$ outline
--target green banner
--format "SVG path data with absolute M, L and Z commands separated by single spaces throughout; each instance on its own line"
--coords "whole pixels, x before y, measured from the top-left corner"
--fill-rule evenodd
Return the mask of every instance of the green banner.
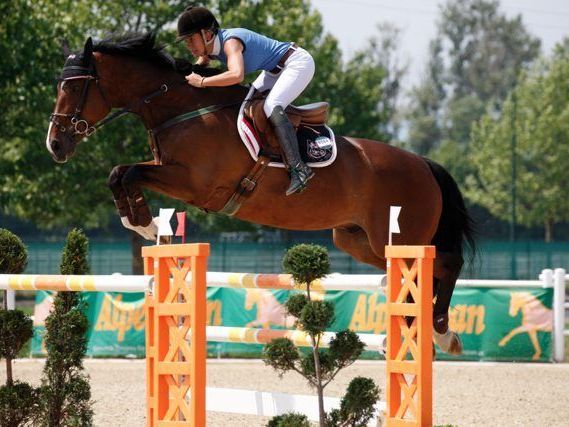
M 437 360 L 461 360 L 550 361 L 552 356 L 552 288 L 497 288 L 471 287 L 456 289 L 453 296 L 450 322 L 451 328 L 459 333 L 464 345 L 464 355 L 458 358 L 437 352 Z M 88 306 L 88 317 L 91 324 L 88 351 L 88 356 L 144 356 L 144 300 L 142 294 L 100 293 L 84 293 Z M 208 288 L 208 321 L 209 325 L 261 328 L 293 329 L 294 319 L 285 312 L 283 305 L 290 292 L 254 289 Z M 385 333 L 386 326 L 385 296 L 369 292 L 343 292 L 331 291 L 317 296 L 332 302 L 335 307 L 335 318 L 330 330 L 337 331 L 348 328 L 360 333 Z M 210 356 L 259 357 L 263 348 L 259 345 L 209 342 L 208 349 Z M 43 320 L 49 308 L 49 295 L 41 291 L 36 298 L 35 332 L 32 344 L 32 355 L 42 354 L 41 339 L 43 332 Z M 367 352 L 365 356 L 374 357 L 373 352 Z
M 145 324 L 144 293 L 119 293 L 85 292 L 82 294 L 87 307 L 86 313 L 89 323 L 87 355 L 94 357 L 145 357 Z M 32 356 L 45 355 L 45 349 L 43 345 L 43 338 L 45 334 L 45 321 L 53 302 L 51 292 L 39 291 L 36 296 L 36 304 L 34 312 L 34 333 L 31 346 Z

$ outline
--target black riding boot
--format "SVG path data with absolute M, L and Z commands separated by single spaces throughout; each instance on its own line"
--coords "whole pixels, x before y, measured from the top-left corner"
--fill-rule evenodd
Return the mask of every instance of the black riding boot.
M 296 133 L 294 129 L 282 107 L 276 106 L 269 119 L 273 125 L 286 160 L 291 179 L 290 185 L 286 192 L 287 196 L 297 192 L 301 192 L 305 188 L 307 183 L 314 175 L 312 169 L 303 162 L 300 155 Z

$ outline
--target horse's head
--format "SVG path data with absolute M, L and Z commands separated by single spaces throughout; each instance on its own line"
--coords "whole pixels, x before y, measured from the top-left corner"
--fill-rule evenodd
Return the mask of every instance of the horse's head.
M 46 145 L 54 160 L 60 163 L 64 163 L 73 155 L 77 145 L 82 139 L 92 134 L 95 130 L 95 124 L 109 113 L 111 108 L 107 102 L 99 85 L 99 79 L 95 66 L 95 59 L 93 55 L 93 43 L 90 37 L 86 42 L 82 52 L 72 54 L 66 44 L 63 49 L 66 60 L 59 81 L 55 108 L 50 118 L 50 123 L 46 141 Z
M 256 289 L 246 289 L 246 294 L 244 306 L 245 310 L 252 310 L 255 304 L 258 304 L 259 302 L 262 298 L 264 290 Z
M 527 303 L 530 298 L 531 300 L 531 294 L 524 292 L 511 292 L 511 297 L 510 301 L 509 314 L 511 317 L 515 317 L 521 308 L 523 308 Z

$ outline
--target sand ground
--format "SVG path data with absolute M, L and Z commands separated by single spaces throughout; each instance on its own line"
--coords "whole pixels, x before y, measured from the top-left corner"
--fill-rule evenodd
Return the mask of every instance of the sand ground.
M 457 426 L 569 426 L 569 364 L 535 364 L 434 362 L 434 424 L 451 424 Z M 96 426 L 145 426 L 145 360 L 107 360 L 86 360 L 85 365 L 91 381 Z M 299 374 L 291 373 L 279 379 L 272 369 L 265 366 L 261 361 L 211 360 L 208 364 L 208 386 L 312 394 Z M 330 396 L 341 396 L 351 378 L 358 375 L 372 377 L 384 392 L 385 378 L 385 362 L 375 362 L 361 361 L 342 371 L 325 392 Z M 267 419 L 251 416 L 220 413 L 208 413 L 208 426 L 221 427 L 252 427 L 266 425 Z M 14 374 L 17 379 L 38 385 L 43 365 L 43 360 L 22 359 L 15 362 Z M 5 367 L 2 362 L 0 369 L 0 381 L 5 382 Z

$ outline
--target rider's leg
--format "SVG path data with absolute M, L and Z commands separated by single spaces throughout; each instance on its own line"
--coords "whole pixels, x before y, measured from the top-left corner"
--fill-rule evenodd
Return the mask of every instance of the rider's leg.
M 273 74 L 267 71 L 262 71 L 257 78 L 253 81 L 252 86 L 259 92 L 263 92 L 267 90 L 272 89 L 278 78 L 280 74 Z
M 314 176 L 314 172 L 301 160 L 295 130 L 284 111 L 287 106 L 302 93 L 311 80 L 314 74 L 314 62 L 310 54 L 303 49 L 300 48 L 289 57 L 272 88 L 264 104 L 264 111 L 274 127 L 278 139 L 284 154 L 291 176 L 291 183 L 285 194 L 289 195 L 304 189 L 308 180 Z
M 305 188 L 307 182 L 314 176 L 314 172 L 302 160 L 300 154 L 295 130 L 281 106 L 276 106 L 269 118 L 275 130 L 290 173 L 291 179 L 290 184 L 286 192 L 287 196 L 300 191 Z

